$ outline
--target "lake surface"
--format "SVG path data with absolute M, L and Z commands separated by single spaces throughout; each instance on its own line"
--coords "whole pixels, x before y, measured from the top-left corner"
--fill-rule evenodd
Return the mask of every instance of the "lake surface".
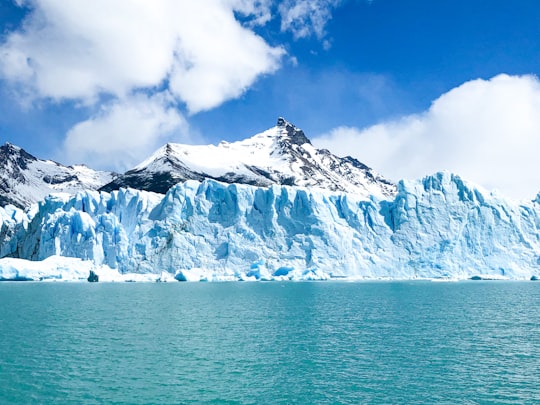
M 486 403 L 509 404 L 540 403 L 540 282 L 471 282 L 449 283 L 411 282 L 352 283 L 322 282 L 236 283 L 173 283 L 169 284 L 97 283 L 0 283 L 0 403 L 254 403 L 358 403 L 383 404 Z

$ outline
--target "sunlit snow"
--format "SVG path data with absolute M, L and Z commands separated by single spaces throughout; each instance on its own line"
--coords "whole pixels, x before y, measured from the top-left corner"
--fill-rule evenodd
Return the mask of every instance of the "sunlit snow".
M 144 280 L 172 279 L 190 281 L 261 280 L 388 279 L 464 279 L 478 276 L 482 278 L 529 279 L 538 273 L 540 258 L 540 205 L 536 202 L 516 202 L 478 188 L 449 173 L 439 173 L 420 180 L 399 182 L 397 196 L 390 200 L 360 197 L 355 194 L 276 185 L 266 188 L 245 185 L 190 181 L 175 186 L 165 195 L 127 189 L 110 193 L 82 192 L 73 197 L 60 195 L 47 197 L 35 210 L 25 213 L 13 207 L 0 208 L 0 231 L 2 255 L 37 261 L 55 257 L 51 264 L 16 260 L 9 258 L 0 259 L 0 278 L 61 279 L 85 279 L 92 268 L 102 272 L 104 279 L 125 279 L 125 274 L 141 274 Z

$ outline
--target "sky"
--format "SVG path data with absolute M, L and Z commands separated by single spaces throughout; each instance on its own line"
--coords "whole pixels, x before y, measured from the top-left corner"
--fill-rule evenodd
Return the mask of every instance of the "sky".
M 326 148 L 338 155 L 352 155 L 391 180 L 419 178 L 446 169 L 470 181 L 515 199 L 533 199 L 540 190 L 540 72 L 540 3 L 536 0 L 260 0 L 92 0 L 0 0 L 0 143 L 10 142 L 41 158 L 52 159 L 64 164 L 85 163 L 95 169 L 122 171 L 132 168 L 166 142 L 205 144 L 244 139 L 273 126 L 280 115 L 304 130 L 315 146 Z

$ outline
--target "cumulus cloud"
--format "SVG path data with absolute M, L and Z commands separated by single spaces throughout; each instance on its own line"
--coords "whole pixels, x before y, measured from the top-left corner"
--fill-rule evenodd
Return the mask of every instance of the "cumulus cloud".
M 196 19 L 187 18 L 179 25 L 180 37 L 180 44 L 175 54 L 175 61 L 171 69 L 170 88 L 173 93 L 186 101 L 190 111 L 196 112 L 216 107 L 226 100 L 238 97 L 260 74 L 275 72 L 284 53 L 282 48 L 273 48 L 267 45 L 263 39 L 240 25 L 231 12 L 221 7 L 209 7 L 202 2 L 191 2 L 191 13 L 198 15 Z
M 237 12 L 244 16 L 251 17 L 247 24 L 250 26 L 264 25 L 272 19 L 272 0 L 231 0 L 231 4 Z
M 137 94 L 121 100 L 116 100 L 103 106 L 97 114 L 84 121 L 77 124 L 68 132 L 64 144 L 64 152 L 75 162 L 87 162 L 91 161 L 96 168 L 106 168 L 120 171 L 124 171 L 147 157 L 148 152 L 157 148 L 172 138 L 177 140 L 180 133 L 188 142 L 188 128 L 185 120 L 169 102 L 171 98 L 164 94 L 160 94 L 149 97 L 144 94 Z
M 171 92 L 193 112 L 211 108 L 233 97 L 237 97 L 261 75 L 275 71 L 279 67 L 284 51 L 279 47 L 272 47 L 252 31 L 243 27 L 235 18 L 234 11 L 254 14 L 254 18 L 265 20 L 266 14 L 264 4 L 248 6 L 246 0 L 203 0 L 199 1 L 157 0 L 146 2 L 126 0 L 96 0 L 91 2 L 84 0 L 26 0 L 32 11 L 27 17 L 22 29 L 9 35 L 0 49 L 0 71 L 3 77 L 32 89 L 38 98 L 95 100 L 98 95 L 105 93 L 123 97 L 134 89 L 156 87 L 171 79 Z
M 83 160 L 97 166 L 104 162 L 115 162 L 115 168 L 136 164 L 138 159 L 150 152 L 147 147 L 170 135 L 184 119 L 180 110 L 195 113 L 213 108 L 232 98 L 238 97 L 262 75 L 271 73 L 278 69 L 285 52 L 282 47 L 269 45 L 248 26 L 266 23 L 270 17 L 270 3 L 266 0 L 253 1 L 241 0 L 156 0 L 150 1 L 110 0 L 18 0 L 17 4 L 30 10 L 19 29 L 6 35 L 0 47 L 0 77 L 12 85 L 26 106 L 34 100 L 59 102 L 70 101 L 98 110 L 92 117 L 74 126 L 66 136 L 64 156 L 71 161 Z M 168 94 L 167 105 L 158 100 L 163 90 Z M 121 161 L 110 160 L 111 155 L 121 151 Z M 246 27 L 236 19 L 235 13 L 243 14 Z M 108 104 L 100 107 L 101 99 L 113 100 Z M 143 98 L 142 93 L 156 96 Z
M 332 8 L 338 4 L 338 0 L 290 0 L 277 6 L 273 0 L 160 0 L 144 1 L 122 0 L 15 0 L 16 4 L 29 10 L 21 26 L 16 30 L 5 35 L 0 46 L 0 79 L 11 84 L 23 104 L 31 106 L 33 101 L 59 103 L 72 102 L 94 112 L 91 117 L 77 124 L 68 132 L 64 147 L 64 156 L 71 161 L 83 161 L 98 166 L 113 161 L 116 169 L 136 164 L 138 159 L 151 151 L 147 148 L 183 127 L 184 116 L 215 108 L 228 100 L 238 97 L 263 75 L 272 73 L 279 69 L 286 53 L 282 46 L 269 44 L 254 31 L 254 27 L 266 24 L 277 15 L 283 19 L 282 30 L 292 31 L 296 39 L 313 34 L 321 38 Z M 110 158 L 119 151 L 123 155 L 119 161 Z M 184 139 L 182 132 L 176 132 L 176 140 Z M 104 98 L 109 104 L 99 105 Z
M 500 75 L 488 80 L 476 80 L 470 81 L 440 96 L 427 111 L 367 128 L 339 127 L 314 139 L 315 144 L 342 155 L 353 155 L 394 180 L 405 178 L 416 178 L 442 170 L 449 170 L 490 189 L 497 189 L 509 196 L 516 198 L 533 198 L 540 190 L 540 161 L 537 155 L 540 148 L 540 81 L 534 76 L 516 76 Z

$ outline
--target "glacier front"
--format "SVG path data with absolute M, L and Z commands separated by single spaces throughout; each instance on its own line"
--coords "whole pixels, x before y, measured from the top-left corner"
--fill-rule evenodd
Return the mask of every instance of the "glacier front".
M 18 261 L 23 268 L 27 261 L 41 261 L 51 257 L 75 258 L 124 274 L 142 274 L 154 279 L 174 277 L 178 280 L 195 281 L 239 280 L 404 279 L 433 278 L 440 279 L 493 278 L 528 279 L 540 273 L 540 198 L 530 202 L 515 202 L 471 185 L 455 175 L 444 172 L 420 180 L 399 182 L 396 196 L 391 200 L 361 197 L 346 193 L 276 185 L 266 188 L 213 181 L 187 181 L 171 188 L 166 195 L 129 189 L 107 192 L 85 191 L 74 196 L 50 195 L 33 210 L 24 212 L 12 207 L 0 208 L 0 263 L 0 279 L 8 279 Z M 55 266 L 47 266 L 49 273 L 55 273 Z M 66 269 L 60 263 L 56 268 Z

